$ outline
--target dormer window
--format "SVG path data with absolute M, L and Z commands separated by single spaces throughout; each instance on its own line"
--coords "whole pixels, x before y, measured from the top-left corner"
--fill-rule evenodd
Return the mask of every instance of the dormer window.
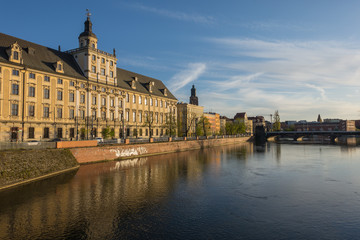
M 92 44 L 92 48 L 95 48 L 95 44 Z
M 19 52 L 17 51 L 13 51 L 13 59 L 15 60 L 19 60 Z
M 153 90 L 154 83 L 155 82 L 151 81 L 149 83 L 149 91 L 150 93 L 154 91 Z
M 61 61 L 57 61 L 55 64 L 55 66 L 56 72 L 60 72 L 63 73 L 64 71 L 63 63 Z
M 21 63 L 22 53 L 22 49 L 18 43 L 16 42 L 15 42 L 6 50 L 9 57 L 9 60 L 13 62 L 20 63 Z
M 131 87 L 134 89 L 136 89 L 136 81 L 134 80 L 132 80 Z

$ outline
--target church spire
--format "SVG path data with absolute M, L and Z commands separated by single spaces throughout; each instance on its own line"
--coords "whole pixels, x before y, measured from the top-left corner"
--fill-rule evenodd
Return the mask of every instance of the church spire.
M 190 104 L 197 105 L 198 105 L 198 97 L 196 95 L 196 89 L 194 85 L 192 85 L 190 100 Z
M 88 47 L 97 48 L 97 38 L 95 34 L 93 33 L 92 28 L 92 23 L 90 18 L 91 14 L 89 10 L 90 9 L 86 9 L 86 14 L 87 18 L 85 22 L 84 23 L 84 30 L 79 36 L 79 43 L 80 47 Z

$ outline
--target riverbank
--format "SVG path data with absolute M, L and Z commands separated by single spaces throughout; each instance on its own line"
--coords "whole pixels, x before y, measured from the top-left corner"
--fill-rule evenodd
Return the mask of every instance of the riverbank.
M 81 148 L 74 148 L 70 150 L 80 165 L 81 164 L 86 164 L 107 161 L 129 159 L 129 158 L 142 157 L 163 154 L 190 150 L 197 149 L 209 148 L 217 146 L 233 144 L 246 142 L 250 141 L 251 137 L 240 137 L 238 138 L 221 138 L 198 140 L 184 141 L 166 142 L 154 143 L 150 143 L 127 145 L 117 145 L 97 147 Z
M 76 170 L 80 164 L 88 164 L 107 161 L 120 160 L 155 155 L 199 149 L 209 148 L 217 146 L 235 144 L 250 141 L 252 137 L 241 137 L 237 138 L 221 138 L 198 140 L 150 143 L 123 145 L 107 145 L 95 147 L 88 147 L 64 149 L 48 149 L 26 150 L 14 150 L 0 151 L 0 191 L 4 189 L 39 180 L 61 174 L 70 171 Z
M 65 149 L 43 149 L 39 150 L 16 150 L 0 151 L 0 190 L 35 181 L 50 177 L 70 171 L 76 170 L 79 166 L 79 164 L 69 150 Z

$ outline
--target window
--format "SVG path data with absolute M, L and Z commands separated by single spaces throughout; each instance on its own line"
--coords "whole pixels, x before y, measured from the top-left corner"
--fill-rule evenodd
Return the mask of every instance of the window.
M 141 128 L 140 127 L 139 135 L 142 136 L 143 134 L 143 132 Z
M 110 118 L 113 122 L 114 118 L 114 112 L 110 112 Z
M 145 136 L 148 136 L 148 129 L 146 129 L 145 134 Z
M 158 135 L 158 129 L 156 129 L 156 135 Z
M 110 77 L 113 78 L 113 74 L 114 75 L 112 70 L 111 72 L 110 70 Z
M 110 66 L 113 66 L 113 61 L 110 61 Z
M 92 44 L 92 48 L 95 48 L 95 44 Z
M 129 121 L 129 112 L 127 110 L 126 115 L 126 121 Z
M 133 111 L 133 122 L 136 122 L 136 111 Z
M 57 100 L 63 100 L 63 92 L 61 91 L 57 91 Z
M 129 102 L 129 95 L 130 94 L 126 93 L 126 102 Z
M 155 99 L 155 104 L 156 108 L 158 105 L 158 101 L 159 100 Z
M 161 109 L 163 106 L 163 101 L 161 99 L 160 104 Z
M 62 108 L 57 108 L 57 118 L 62 118 L 63 117 L 62 112 Z
M 83 120 L 85 117 L 85 110 L 80 110 L 80 116 Z
M 85 88 L 85 84 L 83 83 L 81 83 L 80 87 L 83 88 Z
M 92 73 L 96 73 L 96 67 L 94 66 L 92 66 Z
M 43 109 L 43 117 L 45 118 L 49 118 L 49 107 L 45 106 Z
M 50 77 L 48 76 L 44 76 L 44 81 L 46 82 L 50 82 Z
M 122 99 L 120 99 L 119 102 L 119 107 L 122 108 L 123 104 L 122 103 Z
M 139 104 L 142 104 L 142 98 L 143 97 L 139 96 Z
M 150 105 L 153 106 L 153 100 L 154 99 L 150 98 Z
M 80 103 L 84 104 L 85 102 L 85 94 L 81 94 L 80 97 Z
M 140 110 L 139 115 L 139 121 L 141 124 L 142 120 L 142 112 Z
M 29 127 L 28 130 L 28 138 L 30 139 L 34 138 L 34 127 Z
M 97 111 L 96 110 L 92 110 L 92 115 L 93 119 L 96 119 L 97 117 Z
M 33 105 L 29 105 L 28 108 L 28 115 L 32 117 L 34 117 L 35 111 L 35 106 Z
M 155 120 L 157 124 L 158 122 L 158 113 L 155 114 Z
M 75 129 L 74 128 L 70 128 L 70 138 L 74 138 L 75 136 Z
M 167 102 L 165 100 L 165 108 L 167 108 Z
M 92 104 L 95 105 L 96 105 L 96 96 L 94 94 L 92 97 Z
M 114 100 L 115 99 L 111 98 L 110 103 L 111 107 L 115 106 L 114 105 Z
M 19 85 L 17 83 L 13 83 L 15 84 L 12 84 L 12 94 L 15 95 L 19 95 Z
M 49 99 L 50 94 L 50 90 L 48 88 L 44 88 L 44 99 Z
M 57 66 L 58 71 L 62 71 L 62 64 L 59 63 Z
M 162 125 L 163 121 L 163 114 L 161 112 L 160 117 L 160 122 Z
M 134 93 L 133 98 L 133 103 L 136 103 L 136 95 Z
M 63 84 L 63 80 L 60 78 L 58 78 L 57 83 L 59 84 Z
M 146 106 L 147 104 L 147 98 L 145 96 L 144 102 Z
M 35 79 L 35 74 L 33 73 L 29 73 L 29 78 L 31 79 Z
M 75 86 L 74 81 L 70 81 L 70 86 L 74 86 L 74 84 Z
M 29 94 L 28 92 L 29 96 L 30 97 L 35 97 L 35 87 L 31 86 L 29 86 Z
M 103 58 L 101 58 L 101 63 L 104 64 L 105 63 L 105 59 Z
M 75 93 L 71 92 L 69 94 L 69 102 L 74 102 L 74 94 Z
M 92 86 L 92 90 L 96 91 L 96 86 Z
M 110 93 L 114 93 L 114 90 L 112 89 L 111 88 Z
M 18 60 L 19 58 L 19 52 L 17 51 L 13 51 L 13 58 L 14 60 Z
M 95 61 L 96 61 L 96 56 L 94 55 L 92 55 L 92 60 Z
M 18 116 L 18 104 L 14 104 L 16 103 L 12 104 L 11 105 L 11 115 L 14 116 Z
M 102 88 L 102 92 L 106 92 L 106 90 L 103 86 Z
M 49 128 L 47 127 L 44 128 L 43 138 L 47 139 L 48 137 L 49 139 Z
M 103 111 L 101 113 L 101 118 L 104 120 L 106 120 L 106 113 L 107 112 Z
M 69 112 L 69 117 L 70 119 L 74 119 L 74 109 L 70 109 Z
M 12 75 L 17 76 L 19 76 L 19 71 L 17 70 L 13 70 L 12 73 Z
M 102 97 L 102 106 L 105 106 L 106 104 L 106 98 L 104 97 Z
M 101 68 L 101 75 L 105 75 L 105 69 L 103 68 Z

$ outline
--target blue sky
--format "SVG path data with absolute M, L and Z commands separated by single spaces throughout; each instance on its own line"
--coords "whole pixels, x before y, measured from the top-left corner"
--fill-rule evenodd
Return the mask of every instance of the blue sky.
M 62 51 L 78 47 L 77 37 L 84 27 L 86 7 L 92 12 L 93 30 L 98 37 L 98 49 L 111 52 L 114 47 L 117 53 L 119 67 L 162 80 L 180 101 L 188 102 L 192 83 L 196 86 L 200 105 L 204 106 L 205 111 L 213 111 L 232 118 L 236 112 L 247 112 L 249 116 L 263 115 L 266 119 L 278 109 L 282 120 L 316 120 L 318 114 L 325 118 L 360 119 L 360 13 L 360 1 L 338 1 L 328 0 L 306 1 L 231 0 L 219 1 L 214 0 L 180 1 L 120 1 L 67 1 L 55 2 L 38 0 L 30 3 L 26 1 L 6 2 L 2 3 L 1 32 L 56 49 L 60 44 Z

